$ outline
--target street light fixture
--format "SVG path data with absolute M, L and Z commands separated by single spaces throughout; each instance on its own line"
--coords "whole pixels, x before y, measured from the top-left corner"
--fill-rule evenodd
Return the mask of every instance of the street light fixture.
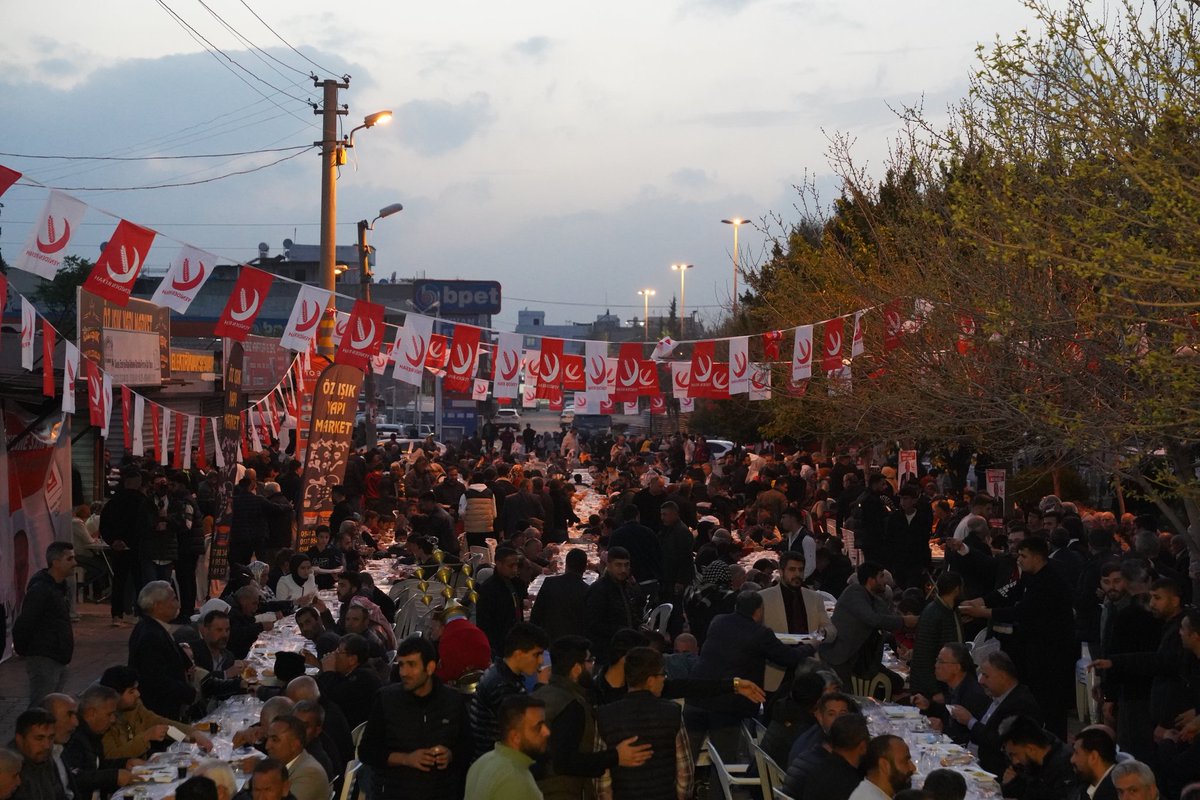
M 685 338 L 685 322 L 686 318 L 685 307 L 685 278 L 687 270 L 694 268 L 694 264 L 687 264 L 680 263 L 671 265 L 671 269 L 680 273 L 680 305 L 679 309 L 680 329 L 680 339 Z
M 656 294 L 655 290 L 647 288 L 648 289 L 642 289 L 637 292 L 644 300 L 644 341 L 648 341 L 648 312 L 649 298 Z
M 722 219 L 721 223 L 732 225 L 734 232 L 733 259 L 733 283 L 732 306 L 732 315 L 737 316 L 738 291 L 739 259 L 738 228 L 743 224 L 745 224 L 749 221 L 738 217 L 730 219 Z
M 333 81 L 325 81 L 324 89 L 322 140 L 318 143 L 322 149 L 321 207 L 320 230 L 320 271 L 321 287 L 330 293 L 329 306 L 321 321 L 318 334 L 318 349 L 323 356 L 333 357 L 332 339 L 336 306 L 336 265 L 337 170 L 344 162 L 345 149 L 353 146 L 353 134 L 359 130 L 387 122 L 393 116 L 390 110 L 376 112 L 365 117 L 362 124 L 353 129 L 346 139 L 337 139 L 337 116 L 346 112 L 337 108 L 337 90 L 340 85 Z
M 371 248 L 367 245 L 366 232 L 373 229 L 374 222 L 402 211 L 404 206 L 399 203 L 393 203 L 381 208 L 378 215 L 371 221 L 361 220 L 357 223 L 359 264 L 360 268 L 360 298 L 367 302 L 371 302 L 371 286 L 373 275 L 370 264 Z M 364 378 L 364 392 L 366 399 L 366 408 L 365 435 L 368 448 L 374 446 L 376 429 L 375 414 L 376 397 L 375 392 L 374 369 L 368 364 Z M 368 116 L 368 127 L 373 124 Z M 390 116 L 390 112 L 379 112 L 386 113 Z

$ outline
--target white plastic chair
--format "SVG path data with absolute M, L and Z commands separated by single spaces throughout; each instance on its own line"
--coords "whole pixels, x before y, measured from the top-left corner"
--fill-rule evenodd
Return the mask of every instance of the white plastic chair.
M 664 635 L 667 635 L 668 624 L 673 611 L 673 604 L 669 603 L 662 603 L 653 609 L 648 616 L 646 624 L 648 628 Z
M 775 788 L 784 786 L 785 772 L 760 746 L 767 729 L 757 720 L 753 719 L 743 721 L 743 735 L 755 760 L 764 798 L 768 799 L 773 797 Z
M 394 631 L 397 641 L 402 641 L 413 633 L 416 627 L 416 605 L 420 599 L 411 593 L 408 599 L 397 613 L 395 619 Z
M 836 604 L 837 598 L 829 592 L 821 590 L 816 590 L 816 593 L 824 602 Z
M 343 777 L 343 781 L 341 791 L 338 800 L 354 800 L 358 794 L 357 779 L 357 775 L 363 765 L 356 759 L 348 763 Z
M 749 768 L 749 764 L 726 763 L 711 740 L 709 739 L 707 748 L 711 762 L 724 796 L 725 800 L 733 800 L 733 786 L 741 786 L 752 787 L 761 785 L 760 779 L 756 777 L 746 777 L 745 774 Z

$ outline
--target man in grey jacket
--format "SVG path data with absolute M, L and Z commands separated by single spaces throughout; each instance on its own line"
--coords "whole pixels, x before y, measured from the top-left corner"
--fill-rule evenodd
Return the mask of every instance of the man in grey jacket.
M 860 658 L 865 669 L 859 669 L 860 677 L 868 677 L 878 671 L 882 649 L 881 631 L 897 631 L 904 627 L 914 628 L 919 620 L 915 614 L 894 614 L 886 594 L 890 575 L 878 563 L 867 561 L 859 566 L 856 573 L 857 582 L 849 584 L 839 598 L 831 621 L 838 634 L 835 640 L 823 642 L 820 648 L 820 659 L 834 669 L 842 681 L 848 684 Z

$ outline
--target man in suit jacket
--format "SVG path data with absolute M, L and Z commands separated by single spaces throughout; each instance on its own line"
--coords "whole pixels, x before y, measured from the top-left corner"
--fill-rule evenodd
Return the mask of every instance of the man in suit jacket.
M 1076 796 L 1077 800 L 1117 800 L 1118 795 L 1114 785 L 1111 773 L 1117 758 L 1116 742 L 1109 732 L 1100 726 L 1092 726 L 1082 730 L 1074 739 L 1071 762 L 1082 783 Z
M 986 658 L 979 671 L 979 682 L 992 700 L 986 711 L 978 718 L 965 707 L 957 705 L 948 706 L 948 712 L 953 719 L 968 730 L 968 740 L 977 747 L 981 767 L 997 776 L 1002 775 L 1008 763 L 1003 752 L 999 732 L 1001 723 L 1007 718 L 1020 715 L 1042 720 L 1042 712 L 1030 689 L 1019 682 L 1015 665 L 1010 657 L 1002 651 L 996 651 Z
M 144 614 L 131 633 L 128 644 L 129 652 L 129 666 L 136 670 L 140 678 L 140 689 L 144 705 L 153 712 L 171 719 L 182 719 L 184 709 L 196 701 L 196 692 L 190 680 L 194 667 L 191 658 L 173 638 L 168 626 L 179 614 L 179 601 L 171 584 L 165 581 L 151 581 L 145 585 L 139 594 L 138 603 Z
M 282 762 L 287 766 L 288 782 L 295 800 L 328 800 L 330 793 L 330 785 L 324 769 L 318 760 L 305 750 L 307 732 L 305 724 L 294 715 L 284 715 L 275 718 L 269 726 L 265 745 L 268 756 Z
M 795 551 L 786 551 L 780 555 L 780 583 L 760 592 L 763 599 L 763 624 L 776 633 L 824 633 L 827 641 L 831 641 L 836 638 L 837 632 L 826 612 L 823 599 L 814 592 L 802 586 L 805 575 L 806 560 L 802 553 Z M 768 692 L 776 692 L 779 688 L 786 673 L 778 667 L 768 663 L 763 688 Z
M 958 744 L 966 746 L 969 742 L 969 730 L 950 716 L 948 709 L 951 705 L 965 707 L 973 718 L 982 718 L 992 702 L 976 679 L 976 667 L 968 647 L 960 642 L 952 642 L 943 646 L 938 652 L 934 665 L 934 676 L 939 683 L 945 685 L 946 689 L 931 696 L 926 696 L 918 693 L 913 696 L 913 704 L 922 710 L 925 715 L 931 718 L 931 726 L 943 732 Z
M 857 583 L 849 584 L 840 596 L 831 622 L 837 633 L 836 638 L 820 645 L 820 659 L 834 669 L 844 683 L 849 684 L 856 660 L 867 647 L 880 651 L 864 654 L 870 662 L 878 662 L 883 647 L 877 634 L 882 630 L 896 631 L 904 627 L 916 627 L 918 616 L 910 614 L 899 615 L 891 612 L 890 604 L 885 598 L 888 577 L 885 570 L 877 562 L 865 561 L 857 569 Z
M 531 610 L 530 621 L 544 630 L 552 642 L 566 635 L 584 635 L 584 599 L 589 588 L 582 578 L 588 562 L 584 550 L 571 550 L 566 555 L 563 575 L 546 577 Z

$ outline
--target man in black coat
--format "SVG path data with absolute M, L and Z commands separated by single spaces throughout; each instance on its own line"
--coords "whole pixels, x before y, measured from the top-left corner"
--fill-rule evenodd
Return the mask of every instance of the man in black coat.
M 74 640 L 69 608 L 67 579 L 73 574 L 76 562 L 74 550 L 70 542 L 52 542 L 46 550 L 47 567 L 34 574 L 26 589 L 21 610 L 13 625 L 14 651 L 23 658 L 29 680 L 30 706 L 36 705 L 46 695 L 61 691 L 65 683 L 67 665 L 73 660 Z
M 928 504 L 918 502 L 920 491 L 916 484 L 910 483 L 902 488 L 898 495 L 900 507 L 887 517 L 883 547 L 883 564 L 892 571 L 898 585 L 903 588 L 912 587 L 923 588 L 923 578 L 931 563 L 930 538 L 932 526 L 932 513 Z
M 1076 775 L 1071 762 L 1072 750 L 1062 741 L 1045 730 L 1039 722 L 1029 717 L 1016 716 L 1007 718 L 1000 726 L 1000 739 L 1011 766 L 1011 775 L 1006 771 L 1003 786 L 1003 796 L 1023 800 L 1061 800 L 1069 796 L 1076 783 Z
M 962 575 L 964 584 L 963 599 L 969 600 L 981 597 L 993 589 L 996 571 L 995 560 L 987 540 L 987 520 L 978 517 L 967 520 L 967 533 L 965 539 L 957 540 L 952 538 L 945 541 L 945 557 L 947 569 Z
M 988 655 L 979 669 L 979 682 L 993 701 L 981 717 L 976 717 L 965 706 L 953 705 L 946 707 L 951 718 L 967 729 L 969 741 L 977 746 L 979 761 L 982 768 L 997 776 L 1002 776 L 1008 762 L 1003 751 L 999 731 L 1004 720 L 1016 716 L 1027 716 L 1039 721 L 1043 714 L 1031 690 L 1018 680 L 1016 667 L 1011 658 L 1001 650 Z
M 653 531 L 640 522 L 640 513 L 636 505 L 628 504 L 621 507 L 621 525 L 613 531 L 609 541 L 609 547 L 620 547 L 629 553 L 633 577 L 639 582 L 658 580 L 662 577 L 662 552 L 660 543 Z
M 171 585 L 164 581 L 151 581 L 145 585 L 139 594 L 138 603 L 143 612 L 143 616 L 131 633 L 128 644 L 129 652 L 128 665 L 136 670 L 140 678 L 140 691 L 144 705 L 153 712 L 170 719 L 182 719 L 184 710 L 196 700 L 196 691 L 192 685 L 191 678 L 194 666 L 190 657 L 174 640 L 168 626 L 179 614 L 179 601 Z
M 852 508 L 849 513 L 857 520 L 857 528 L 854 532 L 855 546 L 863 552 L 863 561 L 877 561 L 887 556 L 884 548 L 887 522 L 891 509 L 885 498 L 885 493 L 889 487 L 886 477 L 879 473 L 873 473 L 868 481 L 867 490 L 857 502 L 861 508 L 856 512 Z
M 585 631 L 585 601 L 589 588 L 583 577 L 587 564 L 587 556 L 583 550 L 571 550 L 566 554 L 563 575 L 546 577 L 531 609 L 530 622 L 543 628 L 552 643 L 565 635 L 583 635 Z
M 972 658 L 970 649 L 963 643 L 951 642 L 941 648 L 934 663 L 934 674 L 939 683 L 945 686 L 945 690 L 928 698 L 920 694 L 913 695 L 913 704 L 931 719 L 931 726 L 947 735 L 952 741 L 965 746 L 969 741 L 969 730 L 950 716 L 948 708 L 952 706 L 964 707 L 974 719 L 982 718 L 991 704 L 991 699 L 979 684 L 976 677 L 976 666 Z
M 103 736 L 116 721 L 118 695 L 114 689 L 94 683 L 80 697 L 78 704 L 79 724 L 63 749 L 62 760 L 70 777 L 76 797 L 91 797 L 94 791 L 98 791 L 102 797 L 106 797 L 119 788 L 128 785 L 132 779 L 132 774 L 126 767 L 125 759 L 104 759 Z
M 135 465 L 127 465 L 120 470 L 123 486 L 104 506 L 100 517 L 99 534 L 110 547 L 108 555 L 113 573 L 111 600 L 111 615 L 115 624 L 130 610 L 128 597 L 132 596 L 135 600 L 142 585 L 138 556 L 139 545 L 153 534 L 156 518 L 156 513 L 152 502 L 142 490 L 142 473 Z
M 610 664 L 610 645 L 613 635 L 619 630 L 637 627 L 641 617 L 641 598 L 637 593 L 637 585 L 631 581 L 631 562 L 628 551 L 621 547 L 609 547 L 606 570 L 587 590 L 584 603 L 587 610 L 585 621 L 586 634 L 592 644 L 592 654 L 603 664 Z
M 1076 800 L 1118 800 L 1118 794 L 1114 785 L 1111 771 L 1117 760 L 1117 748 L 1116 743 L 1107 731 L 1098 726 L 1092 726 L 1079 732 L 1074 739 L 1071 762 L 1082 783 Z
M 791 798 L 820 798 L 824 800 L 847 800 L 861 782 L 860 768 L 870 737 L 865 718 L 858 713 L 848 713 L 832 721 L 827 736 L 827 747 L 819 746 L 800 754 L 787 768 L 785 789 Z
M 268 535 L 268 519 L 274 511 L 266 499 L 256 494 L 254 485 L 249 478 L 243 478 L 237 485 L 232 499 L 231 512 L 229 558 L 232 563 L 246 565 L 250 563 L 256 554 L 260 560 L 265 560 Z
M 347 634 L 340 640 L 337 650 L 322 659 L 322 670 L 316 679 L 322 696 L 341 708 L 351 729 L 366 721 L 372 709 L 375 694 L 381 685 L 378 673 L 369 666 L 370 648 L 366 639 L 356 634 Z
M 487 635 L 494 656 L 498 656 L 502 649 L 506 635 L 511 628 L 523 619 L 523 605 L 527 593 L 525 584 L 517 577 L 520 560 L 519 553 L 508 547 L 501 547 L 496 550 L 493 575 L 477 589 L 478 598 L 476 604 L 476 624 Z

